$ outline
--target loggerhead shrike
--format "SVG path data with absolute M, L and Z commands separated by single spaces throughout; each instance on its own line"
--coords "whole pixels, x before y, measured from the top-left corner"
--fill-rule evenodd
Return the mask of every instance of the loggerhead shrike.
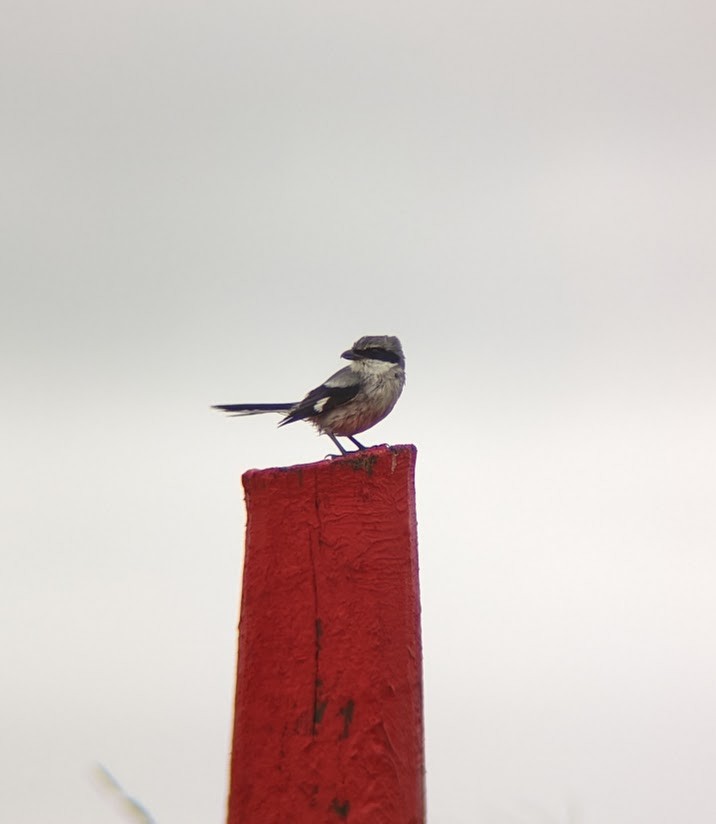
M 360 449 L 366 448 L 352 436 L 370 428 L 387 416 L 396 404 L 405 383 L 405 361 L 399 338 L 392 336 L 364 336 L 340 356 L 350 361 L 349 365 L 336 372 L 322 384 L 308 393 L 301 401 L 290 403 L 217 405 L 213 407 L 237 416 L 260 414 L 272 412 L 286 413 L 279 426 L 305 419 L 314 425 L 320 432 L 328 435 L 343 455 L 348 454 L 335 436 L 346 437 Z

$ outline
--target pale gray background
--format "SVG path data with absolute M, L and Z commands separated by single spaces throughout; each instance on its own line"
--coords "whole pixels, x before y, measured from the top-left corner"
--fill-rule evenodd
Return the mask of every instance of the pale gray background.
M 102 761 L 162 824 L 220 823 L 224 817 L 243 530 L 241 474 L 247 468 L 318 460 L 331 446 L 305 425 L 275 430 L 276 418 L 225 420 L 209 403 L 295 399 L 340 366 L 338 354 L 361 334 L 399 334 L 408 356 L 408 386 L 395 413 L 364 440 L 417 443 L 425 667 L 429 807 L 432 824 L 658 824 L 716 820 L 715 383 L 716 5 L 710 0 L 408 2 L 77 0 L 62 2 L 3 2 L 0 36 L 2 211 L 1 268 L 2 500 L 0 819 L 17 824 L 126 821 L 97 783 L 92 765 Z

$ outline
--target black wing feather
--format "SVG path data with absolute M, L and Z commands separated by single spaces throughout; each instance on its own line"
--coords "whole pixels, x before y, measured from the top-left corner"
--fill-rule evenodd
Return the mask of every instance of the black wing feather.
M 307 394 L 305 398 L 280 422 L 279 426 L 324 414 L 352 400 L 359 393 L 359 385 L 355 384 L 347 386 L 330 386 L 323 384 Z M 327 400 L 318 410 L 315 405 L 325 399 Z

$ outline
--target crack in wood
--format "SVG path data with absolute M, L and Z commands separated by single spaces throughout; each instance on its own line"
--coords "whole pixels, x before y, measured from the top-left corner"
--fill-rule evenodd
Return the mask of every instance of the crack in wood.
M 309 540 L 310 566 L 311 570 L 314 614 L 314 668 L 313 691 L 313 712 L 312 737 L 316 736 L 318 727 L 323 717 L 328 702 L 321 700 L 320 689 L 322 682 L 319 676 L 320 665 L 321 640 L 323 632 L 322 622 L 319 616 L 317 575 L 316 568 L 316 544 L 320 539 L 317 528 L 312 526 L 310 533 Z M 316 517 L 316 523 L 320 525 L 319 512 L 319 500 L 317 483 L 314 489 L 314 502 Z

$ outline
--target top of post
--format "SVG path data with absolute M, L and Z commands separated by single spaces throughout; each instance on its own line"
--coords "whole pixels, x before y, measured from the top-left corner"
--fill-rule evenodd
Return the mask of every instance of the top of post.
M 242 479 L 246 489 L 280 475 L 295 474 L 299 476 L 310 473 L 323 477 L 328 476 L 335 477 L 349 473 L 363 472 L 366 476 L 381 475 L 391 475 L 399 470 L 413 472 L 416 460 L 417 450 L 414 444 L 390 445 L 385 444 L 349 453 L 347 455 L 318 461 L 311 463 L 261 469 L 250 469 L 243 474 Z

